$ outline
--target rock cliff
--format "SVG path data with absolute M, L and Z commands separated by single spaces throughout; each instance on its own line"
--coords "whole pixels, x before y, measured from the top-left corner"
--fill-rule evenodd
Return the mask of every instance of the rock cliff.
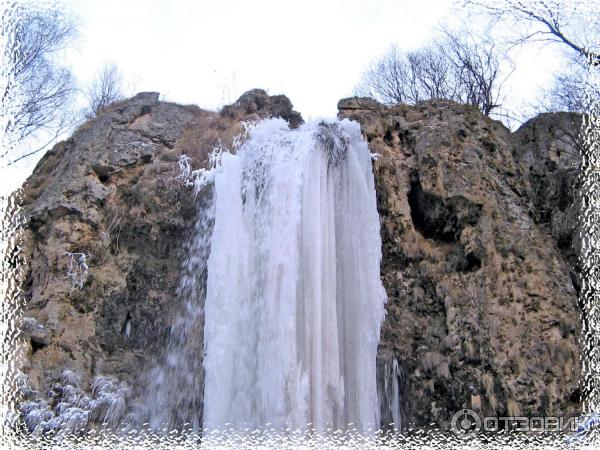
M 489 415 L 575 414 L 578 406 L 580 316 L 571 274 L 575 212 L 572 167 L 578 159 L 574 142 L 566 139 L 566 132 L 576 138 L 580 119 L 574 116 L 548 115 L 532 120 L 512 135 L 503 125 L 480 114 L 475 108 L 444 101 L 430 101 L 415 105 L 386 108 L 367 99 L 354 98 L 339 101 L 340 116 L 359 121 L 372 151 L 382 155 L 374 164 L 383 242 L 382 276 L 389 300 L 380 346 L 380 359 L 396 358 L 402 367 L 404 415 L 407 423 L 449 425 L 452 414 L 465 406 Z M 568 223 L 563 226 L 565 238 L 552 226 L 552 220 Z M 564 173 L 564 182 L 556 178 L 556 172 Z
M 413 106 L 386 107 L 368 99 L 353 98 L 339 101 L 339 117 L 358 120 L 372 152 L 380 154 L 374 165 L 383 244 L 382 278 L 389 298 L 378 356 L 383 372 L 395 358 L 400 366 L 403 423 L 423 426 L 433 423 L 447 428 L 453 413 L 467 406 L 491 415 L 574 414 L 579 408 L 579 350 L 580 318 L 577 303 L 577 256 L 575 184 L 579 159 L 576 138 L 580 118 L 564 114 L 539 116 L 514 133 L 470 107 L 433 100 Z M 123 402 L 119 419 L 140 392 L 140 373 L 161 354 L 179 304 L 175 293 L 186 241 L 194 222 L 196 200 L 180 174 L 207 164 L 208 151 L 216 145 L 230 146 L 243 129 L 242 122 L 278 115 L 297 128 L 303 121 L 286 97 L 253 90 L 217 113 L 159 101 L 157 93 L 143 93 L 108 108 L 46 154 L 27 181 L 20 198 L 23 225 L 18 236 L 23 261 L 20 353 L 24 356 L 17 400 L 52 417 L 74 388 L 96 406 L 104 398 L 98 380 L 110 379 Z M 92 425 L 107 419 L 106 408 L 84 419 Z

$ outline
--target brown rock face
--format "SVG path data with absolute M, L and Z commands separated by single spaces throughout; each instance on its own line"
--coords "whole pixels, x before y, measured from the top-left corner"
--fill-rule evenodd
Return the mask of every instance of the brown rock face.
M 530 211 L 535 222 L 555 239 L 559 248 L 573 268 L 573 274 L 577 290 L 579 285 L 579 263 L 577 259 L 581 249 L 578 233 L 578 212 L 581 208 L 579 198 L 576 194 L 578 188 L 578 181 L 583 143 L 579 131 L 582 125 L 581 115 L 564 112 L 563 113 L 543 114 L 529 121 L 511 136 L 513 150 L 512 154 L 517 166 L 516 184 L 518 183 L 520 191 L 525 193 L 530 202 Z
M 402 367 L 402 413 L 407 423 L 422 427 L 432 423 L 447 427 L 453 414 L 463 408 L 472 408 L 488 415 L 528 415 L 573 414 L 578 410 L 579 348 L 580 321 L 576 294 L 571 280 L 569 264 L 547 227 L 540 226 L 535 214 L 542 209 L 534 180 L 522 175 L 524 162 L 530 154 L 536 167 L 549 165 L 551 149 L 557 145 L 554 126 L 543 132 L 546 143 L 533 149 L 518 146 L 531 133 L 529 124 L 513 136 L 502 124 L 486 118 L 473 108 L 445 101 L 431 101 L 412 106 L 385 107 L 367 99 L 352 98 L 339 101 L 340 117 L 359 121 L 372 151 L 381 155 L 374 165 L 383 242 L 382 278 L 388 295 L 387 315 L 381 334 L 379 358 L 384 361 L 396 358 Z M 574 202 L 571 190 L 563 207 L 549 203 L 548 208 L 559 214 Z M 567 130 L 576 133 L 575 124 Z
M 469 406 L 489 415 L 523 414 L 528 415 L 572 414 L 578 411 L 580 317 L 571 272 L 576 256 L 573 188 L 576 177 L 576 150 L 566 142 L 565 133 L 577 133 L 577 116 L 544 115 L 514 133 L 469 107 L 441 101 L 389 108 L 368 99 L 353 98 L 339 101 L 340 117 L 358 120 L 373 152 L 381 155 L 374 165 L 383 245 L 382 278 L 389 297 L 378 356 L 383 368 L 396 358 L 402 370 L 402 413 L 406 422 L 420 427 L 433 423 L 447 427 L 454 412 Z M 294 128 L 303 122 L 287 98 L 253 90 L 219 113 L 158 101 L 158 93 L 143 93 L 107 109 L 45 155 L 25 185 L 22 197 L 23 225 L 20 236 L 24 256 L 22 346 L 28 388 L 22 390 L 20 400 L 46 400 L 53 411 L 62 399 L 56 382 L 69 383 L 75 372 L 84 391 L 97 376 L 111 376 L 130 386 L 127 402 L 140 393 L 139 376 L 164 348 L 179 304 L 176 294 L 183 252 L 195 219 L 196 199 L 179 177 L 179 155 L 190 155 L 192 169 L 206 165 L 208 152 L 215 145 L 229 146 L 242 129 L 241 121 L 273 116 L 284 117 Z
M 163 350 L 179 305 L 176 295 L 184 246 L 191 232 L 196 214 L 196 200 L 184 180 L 180 179 L 179 155 L 191 156 L 190 165 L 195 168 L 206 165 L 208 152 L 215 145 L 231 146 L 233 138 L 242 132 L 241 120 L 259 120 L 255 112 L 234 105 L 235 118 L 197 108 L 158 101 L 159 93 L 140 93 L 131 99 L 108 107 L 96 118 L 82 125 L 70 139 L 57 145 L 43 157 L 26 183 L 20 200 L 24 225 L 20 233 L 24 264 L 22 346 L 20 350 L 25 356 L 23 370 L 28 379 L 21 400 L 47 400 L 52 411 L 62 400 L 60 392 L 51 399 L 46 394 L 60 379 L 64 368 L 77 373 L 80 379 L 76 385 L 88 390 L 95 377 L 109 375 L 127 383 L 131 388 L 128 401 L 140 393 L 139 375 Z M 283 115 L 301 121 L 286 97 L 261 95 L 260 113 L 269 116 Z M 238 103 L 250 102 L 256 95 L 245 95 Z
M 304 121 L 299 113 L 293 110 L 292 104 L 286 96 L 282 95 L 270 96 L 262 89 L 254 89 L 245 93 L 232 105 L 225 106 L 221 112 L 224 115 L 233 118 L 240 118 L 245 115 L 254 114 L 261 118 L 276 117 L 280 117 L 288 121 L 291 128 L 298 128 Z

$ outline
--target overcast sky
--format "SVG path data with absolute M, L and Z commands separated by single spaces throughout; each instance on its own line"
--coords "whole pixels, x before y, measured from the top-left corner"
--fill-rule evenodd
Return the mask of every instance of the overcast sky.
M 81 20 L 82 35 L 81 48 L 82 67 L 76 69 L 82 80 L 92 78 L 104 61 L 114 61 L 139 90 L 158 90 L 169 100 L 195 103 L 204 107 L 214 108 L 223 103 L 233 101 L 249 88 L 263 87 L 273 94 L 284 93 L 289 96 L 297 109 L 307 116 L 335 116 L 337 101 L 344 96 L 349 96 L 361 72 L 369 61 L 393 42 L 399 42 L 404 47 L 415 47 L 427 41 L 434 26 L 446 17 L 450 6 L 450 1 L 346 0 L 294 0 L 224 0 L 74 1 L 67 3 Z
M 173 0 L 64 0 L 65 8 L 73 14 L 79 25 L 80 37 L 63 61 L 72 68 L 80 86 L 86 86 L 106 63 L 115 62 L 133 92 L 152 90 L 160 92 L 164 100 L 196 104 L 209 110 L 234 101 L 246 90 L 257 87 L 264 88 L 271 94 L 286 94 L 305 119 L 336 116 L 338 99 L 351 95 L 360 75 L 374 58 L 382 54 L 393 44 L 403 49 L 416 48 L 430 39 L 436 27 L 446 24 L 455 25 L 461 12 L 447 0 Z M 550 49 L 528 48 L 524 50 L 515 49 L 512 55 L 516 69 L 506 90 L 513 99 L 531 98 L 550 82 L 552 73 L 559 63 Z M 2 192 L 16 188 L 32 170 L 37 159 L 33 158 L 5 172 Z

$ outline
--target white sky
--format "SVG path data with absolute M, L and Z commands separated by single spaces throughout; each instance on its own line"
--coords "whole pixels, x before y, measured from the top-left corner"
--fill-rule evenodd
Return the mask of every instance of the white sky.
M 97 0 L 64 0 L 66 7 L 79 21 L 80 38 L 65 58 L 65 63 L 72 67 L 80 87 L 87 85 L 105 63 L 114 62 L 135 92 L 150 90 L 160 92 L 165 100 L 194 104 L 211 109 L 234 101 L 246 90 L 257 87 L 265 89 L 271 94 L 286 94 L 305 119 L 336 116 L 338 99 L 352 95 L 354 87 L 368 64 L 394 44 L 403 49 L 415 48 L 426 43 L 437 26 L 455 22 L 458 15 L 449 0 Z M 512 98 L 530 97 L 549 81 L 558 61 L 548 49 L 541 52 L 532 47 L 512 54 L 517 68 L 507 89 Z M 35 166 L 36 157 L 4 171 L 1 194 L 18 187 Z
M 114 61 L 128 78 L 134 80 L 137 90 L 158 90 L 169 100 L 194 103 L 210 108 L 235 100 L 246 90 L 257 87 L 266 88 L 271 94 L 286 93 L 297 109 L 307 116 L 335 116 L 337 100 L 350 95 L 361 72 L 369 61 L 393 42 L 401 41 L 403 47 L 414 47 L 426 41 L 433 26 L 446 16 L 450 1 L 344 0 L 256 0 L 236 1 L 232 0 L 122 1 L 116 0 L 101 1 L 70 1 L 71 8 L 82 20 L 82 65 L 76 70 L 82 79 L 91 79 L 104 61 Z

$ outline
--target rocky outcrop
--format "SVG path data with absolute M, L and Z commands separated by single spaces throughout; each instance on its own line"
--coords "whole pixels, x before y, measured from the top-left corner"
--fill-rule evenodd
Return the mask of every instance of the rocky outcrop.
M 353 98 L 339 101 L 339 116 L 359 121 L 372 151 L 381 155 L 374 164 L 383 242 L 382 278 L 388 295 L 387 315 L 382 331 L 379 353 L 381 361 L 397 360 L 402 369 L 402 403 L 405 422 L 421 427 L 431 423 L 447 427 L 453 414 L 463 408 L 471 408 L 488 415 L 531 415 L 576 414 L 579 406 L 579 312 L 567 255 L 559 249 L 565 245 L 549 225 L 554 217 L 569 217 L 573 214 L 573 192 L 570 184 L 554 196 L 547 195 L 557 187 L 541 183 L 534 172 L 548 170 L 558 149 L 564 154 L 553 170 L 576 162 L 576 155 L 567 163 L 561 132 L 552 120 L 563 122 L 561 115 L 544 116 L 526 125 L 514 135 L 500 123 L 483 116 L 474 108 L 445 101 L 430 101 L 411 106 L 384 107 L 368 99 Z M 566 131 L 577 134 L 575 120 Z
M 577 249 L 573 247 L 573 163 L 552 120 L 577 128 L 577 116 L 544 115 L 514 133 L 470 107 L 442 101 L 386 107 L 368 99 L 353 98 L 339 101 L 340 116 L 359 121 L 372 151 L 380 155 L 374 164 L 383 244 L 382 278 L 389 298 L 379 351 L 380 367 L 399 367 L 405 424 L 448 426 L 453 413 L 467 406 L 489 414 L 571 414 L 578 411 L 579 347 L 580 324 L 576 293 L 570 273 Z M 139 393 L 138 375 L 163 349 L 179 304 L 175 293 L 184 245 L 194 222 L 196 200 L 180 174 L 207 165 L 209 149 L 219 145 L 230 147 L 243 129 L 243 122 L 274 116 L 283 117 L 295 128 L 303 122 L 287 98 L 253 90 L 217 113 L 159 101 L 157 93 L 144 93 L 110 107 L 44 155 L 22 192 L 23 226 L 19 235 L 23 260 L 22 372 L 26 375 L 19 398 L 50 416 L 70 394 L 102 408 L 103 391 L 127 403 Z M 97 414 L 83 419 L 91 423 L 118 419 Z
M 582 137 L 579 131 L 582 126 L 582 119 L 579 114 L 562 112 L 541 114 L 525 124 L 511 136 L 513 157 L 515 161 L 517 171 L 514 183 L 526 196 L 530 203 L 530 214 L 535 222 L 539 226 L 554 238 L 560 250 L 570 263 L 576 289 L 580 286 L 579 276 L 580 272 L 578 257 L 581 251 L 581 244 L 578 233 L 578 213 L 581 209 L 578 183 L 583 147 Z
M 61 393 L 48 397 L 54 385 L 60 392 L 64 369 L 79 374 L 76 388 L 91 391 L 97 377 L 112 376 L 129 384 L 128 401 L 140 393 L 138 378 L 164 347 L 177 311 L 176 291 L 184 245 L 194 223 L 197 200 L 185 182 L 186 171 L 206 165 L 209 150 L 216 145 L 231 147 L 234 138 L 242 132 L 242 121 L 259 120 L 261 116 L 284 115 L 297 122 L 302 120 L 284 96 L 270 97 L 258 90 L 255 95 L 246 95 L 226 112 L 220 113 L 159 101 L 159 93 L 140 93 L 131 99 L 109 106 L 94 119 L 84 124 L 66 141 L 60 143 L 45 154 L 24 186 L 20 200 L 24 225 L 19 234 L 23 264 L 21 346 L 24 364 L 20 369 L 26 376 L 19 400 L 47 402 L 48 415 L 58 414 L 56 407 L 66 400 Z M 259 104 L 256 111 L 247 104 Z M 99 416 L 93 420 L 100 422 L 106 418 Z M 179 160 L 184 153 L 189 159 Z
M 298 128 L 304 121 L 299 113 L 293 110 L 292 104 L 286 96 L 282 95 L 270 96 L 262 89 L 254 89 L 245 93 L 232 105 L 227 105 L 221 110 L 221 114 L 233 118 L 242 119 L 250 114 L 252 118 L 259 118 L 280 117 L 286 120 L 291 128 Z

